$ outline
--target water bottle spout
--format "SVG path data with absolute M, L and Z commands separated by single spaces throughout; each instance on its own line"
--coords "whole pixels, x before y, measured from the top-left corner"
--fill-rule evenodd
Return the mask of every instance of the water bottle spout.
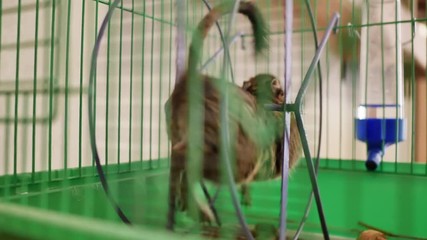
M 379 165 L 381 161 L 382 157 L 384 153 L 382 149 L 380 148 L 376 148 L 368 150 L 368 157 L 365 163 L 367 170 L 372 171 L 376 170 L 376 169 Z

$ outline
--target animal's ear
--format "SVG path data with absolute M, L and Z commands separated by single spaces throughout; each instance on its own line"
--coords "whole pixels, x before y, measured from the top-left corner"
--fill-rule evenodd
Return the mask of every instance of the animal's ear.
M 244 81 L 243 84 L 242 89 L 246 91 L 252 86 L 252 84 L 251 80 L 247 80 L 249 81 Z

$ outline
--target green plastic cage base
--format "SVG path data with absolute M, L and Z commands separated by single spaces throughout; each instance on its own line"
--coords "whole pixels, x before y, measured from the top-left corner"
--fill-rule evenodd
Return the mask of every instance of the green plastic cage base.
M 136 226 L 130 228 L 121 223 L 109 203 L 96 177 L 75 177 L 68 182 L 67 188 L 62 188 L 60 178 L 48 184 L 47 189 L 40 191 L 42 183 L 28 184 L 25 194 L 19 190 L 22 186 L 18 182 L 8 198 L 2 198 L 0 205 L 0 231 L 15 235 L 45 239 L 156 239 L 169 239 L 182 238 L 183 234 L 171 234 L 164 230 L 166 220 L 167 180 L 168 171 L 165 167 L 149 170 L 117 173 L 118 166 L 110 165 L 108 179 L 110 186 L 118 191 L 113 191 L 114 198 Z M 423 200 L 427 193 L 425 186 L 426 177 L 402 174 L 359 171 L 344 171 L 337 169 L 322 168 L 318 178 L 328 226 L 332 235 L 352 238 L 354 239 L 364 228 L 358 225 L 359 221 L 393 233 L 418 237 L 427 237 L 425 222 L 427 207 Z M 243 209 L 250 225 L 267 224 L 277 226 L 279 217 L 280 191 L 280 180 L 257 182 L 250 185 L 252 205 Z M 297 228 L 308 198 L 310 187 L 307 170 L 302 163 L 295 172 L 291 172 L 288 205 L 288 226 L 291 231 Z M 237 223 L 228 192 L 224 185 L 219 195 L 216 205 L 224 225 L 229 226 Z M 305 232 L 317 234 L 321 232 L 316 210 L 314 206 L 305 226 Z M 60 203 L 64 196 L 69 196 L 69 208 L 65 211 Z M 338 160 L 322 160 L 322 167 L 327 163 L 331 166 L 338 164 Z M 383 163 L 383 169 L 393 169 L 396 163 Z M 184 234 L 190 239 L 201 239 L 200 234 Z M 364 164 L 359 161 L 348 161 L 357 169 Z M 40 209 L 40 203 L 43 199 L 48 202 L 47 209 Z M 182 216 L 178 221 L 180 228 L 185 229 Z M 69 170 L 69 175 L 83 171 Z M 83 209 L 91 207 L 90 215 Z M 86 197 L 88 193 L 92 195 L 91 202 Z M 42 180 L 45 173 L 37 173 Z M 398 163 L 399 168 L 403 169 L 405 165 Z M 59 171 L 56 176 L 64 176 Z M 119 169 L 126 169 L 124 164 Z M 193 228 L 192 233 L 198 233 Z M 341 166 L 348 164 L 343 162 Z
M 44 211 L 33 207 L 21 206 L 16 204 L 0 203 L 0 221 L 2 230 L 18 236 L 40 239 L 175 239 L 182 238 L 182 236 L 164 231 L 154 230 L 144 226 L 131 227 L 121 224 L 117 224 L 110 222 L 65 214 L 51 211 Z M 198 236 L 193 236 L 189 234 L 185 234 L 185 239 L 202 239 Z

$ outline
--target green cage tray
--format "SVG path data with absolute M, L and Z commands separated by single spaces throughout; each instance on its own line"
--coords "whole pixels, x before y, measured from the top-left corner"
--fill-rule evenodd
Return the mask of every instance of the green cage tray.
M 97 177 L 75 177 L 69 180 L 65 188 L 62 180 L 52 180 L 47 185 L 47 191 L 40 192 L 42 183 L 26 184 L 13 184 L 8 188 L 9 197 L 4 197 L 0 203 L 0 233 L 42 239 L 174 239 L 182 238 L 195 239 L 202 238 L 196 227 L 191 227 L 188 233 L 171 233 L 164 230 L 166 219 L 167 181 L 168 173 L 166 168 L 120 173 L 111 173 L 115 166 L 110 166 L 108 180 L 118 203 L 132 221 L 134 226 L 127 226 L 120 221 L 107 199 Z M 427 237 L 426 219 L 427 206 L 423 200 L 427 197 L 426 178 L 421 176 L 387 173 L 370 173 L 362 171 L 351 171 L 327 169 L 321 169 L 318 179 L 328 226 L 333 236 L 355 238 L 363 228 L 357 223 L 362 222 L 389 232 L 418 237 Z M 280 197 L 280 181 L 254 182 L 250 187 L 252 199 L 251 206 L 243 208 L 249 224 L 267 224 L 278 226 Z M 297 227 L 307 202 L 310 186 L 307 170 L 303 163 L 290 177 L 288 208 L 288 226 L 291 230 Z M 216 204 L 224 226 L 233 226 L 237 224 L 227 187 L 222 187 Z M 308 233 L 321 233 L 315 205 L 313 207 L 304 229 Z M 178 226 L 185 225 L 185 217 L 180 217 Z M 61 176 L 61 172 L 53 172 L 53 178 Z M 45 173 L 41 173 L 37 177 L 42 178 Z M 79 173 L 70 171 L 71 175 Z M 3 187 L 2 194 L 7 189 Z M 1 181 L 6 181 L 4 176 Z

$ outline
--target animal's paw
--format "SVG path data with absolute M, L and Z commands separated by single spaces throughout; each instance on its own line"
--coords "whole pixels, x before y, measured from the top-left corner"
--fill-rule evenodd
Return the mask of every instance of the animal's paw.
M 201 205 L 200 208 L 199 214 L 200 220 L 202 224 L 211 226 L 215 221 L 215 216 L 211 209 L 210 209 L 209 205 Z
M 250 206 L 252 201 L 251 198 L 250 192 L 249 190 L 249 186 L 245 185 L 242 185 L 241 190 L 241 204 L 244 206 Z
M 249 194 L 246 194 L 242 196 L 241 203 L 243 206 L 250 206 L 251 204 L 251 198 Z

